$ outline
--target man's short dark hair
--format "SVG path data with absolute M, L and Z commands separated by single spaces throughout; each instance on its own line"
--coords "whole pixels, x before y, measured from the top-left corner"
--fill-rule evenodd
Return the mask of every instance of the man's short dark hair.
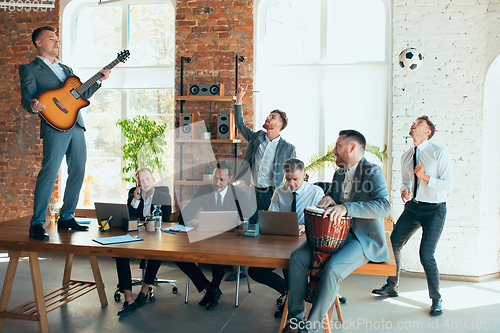
M 288 123 L 288 119 L 286 113 L 286 112 L 276 109 L 271 112 L 271 113 L 275 113 L 279 114 L 282 120 L 282 127 L 280 131 L 284 130 L 286 127 Z
M 300 160 L 296 158 L 290 158 L 284 162 L 283 168 L 285 173 L 294 173 L 297 171 L 303 171 L 304 169 L 304 163 Z
M 47 30 L 49 31 L 56 32 L 56 28 L 49 26 L 43 26 L 45 27 L 40 27 L 34 30 L 32 34 L 32 41 L 35 47 L 37 48 L 36 41 L 39 38 L 43 31 Z
M 145 171 L 149 172 L 152 177 L 153 175 L 151 169 L 148 167 L 142 167 L 138 169 L 136 173 L 136 177 L 139 182 L 139 175 L 141 172 L 145 172 Z
M 430 136 L 429 134 L 428 139 L 431 139 L 433 136 L 435 132 L 435 126 L 426 115 L 425 115 L 418 117 L 417 120 L 425 120 L 428 126 L 431 131 Z
M 345 135 L 345 139 L 347 139 L 352 142 L 355 142 L 362 147 L 363 150 L 365 150 L 366 144 L 366 140 L 364 136 L 359 132 L 355 130 L 351 129 L 347 129 L 349 130 L 343 130 L 339 132 L 339 136 Z
M 218 163 L 217 161 L 216 168 L 219 169 L 227 169 L 228 171 L 228 175 L 229 177 L 233 176 L 234 172 L 234 170 L 232 164 L 226 161 L 219 161 Z

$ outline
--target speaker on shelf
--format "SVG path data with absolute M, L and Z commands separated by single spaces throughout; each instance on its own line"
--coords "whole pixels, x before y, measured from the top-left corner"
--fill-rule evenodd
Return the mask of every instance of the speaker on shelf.
M 217 138 L 220 139 L 235 139 L 235 130 L 234 125 L 233 114 L 221 113 L 222 114 L 218 114 L 217 133 Z
M 224 84 L 217 84 L 211 83 L 209 84 L 190 84 L 189 89 L 189 95 L 192 96 L 223 96 L 224 94 Z
M 196 112 L 195 114 L 191 113 L 183 113 L 181 114 L 180 115 L 180 123 L 181 131 L 180 138 L 183 139 L 196 139 L 198 131 L 196 129 L 196 124 L 198 121 L 198 115 Z

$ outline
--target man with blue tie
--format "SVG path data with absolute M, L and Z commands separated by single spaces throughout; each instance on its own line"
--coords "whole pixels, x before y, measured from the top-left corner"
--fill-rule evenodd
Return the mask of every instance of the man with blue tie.
M 38 174 L 35 188 L 33 214 L 30 223 L 29 234 L 31 238 L 39 240 L 47 240 L 49 236 L 43 227 L 54 184 L 63 158 L 65 154 L 68 166 L 68 177 L 57 229 L 87 230 L 86 226 L 79 225 L 73 217 L 77 204 L 85 172 L 86 154 L 86 146 L 84 133 L 85 129 L 83 119 L 80 112 L 77 121 L 73 129 L 63 132 L 53 128 L 41 118 L 40 136 L 43 140 L 43 152 L 42 167 Z M 20 66 L 19 71 L 21 87 L 21 106 L 33 115 L 44 110 L 45 106 L 36 99 L 37 94 L 48 89 L 54 89 L 60 87 L 66 78 L 73 74 L 72 68 L 60 63 L 56 57 L 59 55 L 59 40 L 56 34 L 56 28 L 45 26 L 34 30 L 32 34 L 32 41 L 37 50 L 37 56 L 31 63 Z M 101 85 L 100 81 L 106 80 L 109 76 L 110 70 L 100 70 L 103 76 L 83 94 L 83 98 L 88 99 Z
M 414 147 L 404 153 L 401 160 L 402 180 L 401 197 L 405 205 L 404 211 L 400 216 L 391 235 L 391 240 L 397 267 L 396 276 L 388 277 L 387 282 L 382 288 L 372 290 L 373 294 L 392 297 L 397 297 L 401 264 L 401 252 L 402 248 L 413 234 L 422 226 L 422 238 L 420 246 L 420 260 L 426 275 L 430 297 L 432 301 L 430 315 L 434 316 L 443 314 L 441 295 L 439 291 L 439 273 L 434 254 L 444 226 L 447 211 L 446 204 L 447 194 L 452 188 L 452 162 L 451 157 L 445 149 L 432 143 L 428 140 L 432 138 L 435 132 L 435 126 L 427 116 L 421 116 L 413 122 L 409 133 L 413 140 Z
M 314 206 L 323 198 L 324 194 L 323 190 L 318 186 L 302 181 L 305 177 L 304 164 L 301 160 L 294 158 L 289 158 L 283 165 L 286 183 L 275 190 L 269 207 L 269 211 L 291 212 L 296 212 L 298 216 L 299 228 L 302 233 L 305 230 L 304 209 L 310 206 Z M 278 308 L 274 314 L 276 318 L 281 318 L 283 313 L 288 288 L 287 279 L 288 271 L 283 268 L 283 278 L 274 272 L 275 268 L 250 267 L 248 271 L 249 275 L 253 280 L 266 285 L 278 291 L 280 295 L 277 301 Z

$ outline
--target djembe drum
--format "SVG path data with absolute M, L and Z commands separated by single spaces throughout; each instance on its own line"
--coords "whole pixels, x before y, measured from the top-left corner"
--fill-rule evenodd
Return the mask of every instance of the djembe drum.
M 339 223 L 331 222 L 329 217 L 323 218 L 325 210 L 311 206 L 304 209 L 305 223 L 305 228 L 308 245 L 313 249 L 313 257 L 311 269 L 310 279 L 305 297 L 305 301 L 312 303 L 320 278 L 321 270 L 328 259 L 344 245 L 349 231 L 351 221 L 351 217 L 343 217 Z

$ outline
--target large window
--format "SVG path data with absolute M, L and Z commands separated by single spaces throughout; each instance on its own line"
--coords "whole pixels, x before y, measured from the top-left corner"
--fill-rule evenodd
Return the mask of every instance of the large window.
M 260 126 L 270 111 L 277 108 L 287 112 L 289 124 L 281 136 L 296 146 L 298 158 L 307 162 L 313 154 L 324 155 L 329 145 L 334 144 L 340 129 L 355 128 L 365 135 L 369 143 L 382 147 L 387 141 L 389 60 L 387 56 L 389 27 L 390 21 L 388 3 L 383 0 L 261 0 L 258 10 L 257 63 L 257 77 L 255 90 L 260 91 L 256 98 L 256 126 Z M 334 170 L 330 168 L 315 175 L 311 181 L 323 180 L 330 181 Z M 366 158 L 376 162 L 370 155 Z
M 131 57 L 124 63 L 120 63 L 113 69 L 110 77 L 91 99 L 91 105 L 82 111 L 86 126 L 87 156 L 86 177 L 80 198 L 79 207 L 89 203 L 89 192 L 91 205 L 95 201 L 111 201 L 124 202 L 128 190 L 133 184 L 126 184 L 122 179 L 121 170 L 124 164 L 120 147 L 126 142 L 116 122 L 121 119 L 132 118 L 138 115 L 147 115 L 150 119 L 167 124 L 167 144 L 162 158 L 165 171 L 155 171 L 156 183 L 169 186 L 172 190 L 173 168 L 173 155 L 174 101 L 175 14 L 171 1 L 132 1 L 128 0 L 101 5 L 96 1 L 74 0 L 64 9 L 63 20 L 63 62 L 71 66 L 76 74 L 84 81 L 115 59 L 119 50 L 128 49 Z M 67 174 L 64 162 L 61 177 L 63 188 Z

